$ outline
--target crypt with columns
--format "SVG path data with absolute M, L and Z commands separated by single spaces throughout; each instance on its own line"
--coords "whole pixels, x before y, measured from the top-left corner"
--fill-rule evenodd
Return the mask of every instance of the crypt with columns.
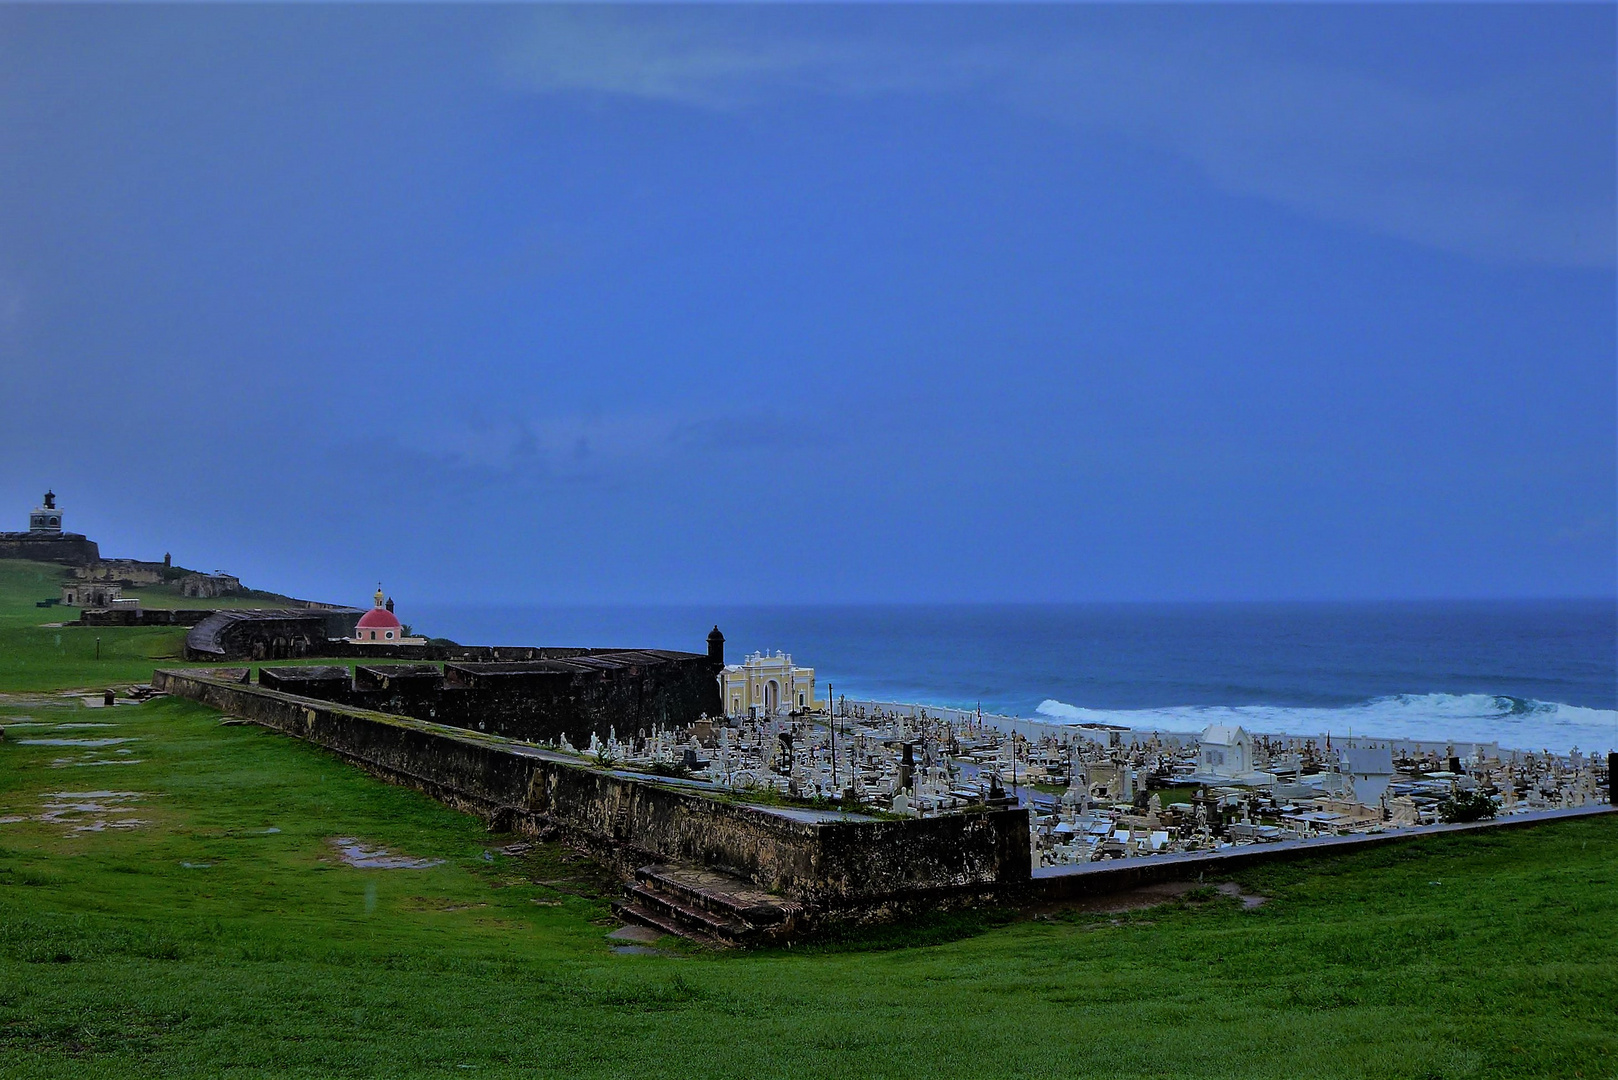
M 741 664 L 726 665 L 720 674 L 722 699 L 728 716 L 771 716 L 824 710 L 828 703 L 815 698 L 815 673 L 813 668 L 794 665 L 791 655 L 778 651 L 774 654 L 757 653 L 749 654 Z

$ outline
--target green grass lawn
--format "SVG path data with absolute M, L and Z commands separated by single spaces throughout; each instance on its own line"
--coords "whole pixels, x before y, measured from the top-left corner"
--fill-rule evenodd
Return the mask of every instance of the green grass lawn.
M 195 666 L 183 663 L 184 627 L 78 627 L 51 625 L 76 620 L 80 609 L 58 605 L 46 608 L 35 607 L 36 601 L 59 596 L 61 584 L 72 576 L 67 568 L 46 563 L 0 560 L 0 693 L 75 687 L 95 691 L 148 681 L 155 666 Z M 153 608 L 247 608 L 275 606 L 278 601 L 272 594 L 201 599 L 180 597 L 172 585 L 129 589 L 125 595 L 140 597 L 144 605 Z M 332 663 L 329 659 L 297 662 Z
M 1175 803 L 1190 803 L 1201 789 L 1196 785 L 1182 785 L 1184 786 L 1171 787 L 1160 789 L 1152 793 L 1159 796 L 1161 805 L 1166 808 Z
M 188 1076 L 1083 1077 L 1612 1077 L 1618 1074 L 1618 821 L 1608 818 L 1418 843 L 1242 873 L 1243 886 L 1273 899 L 1250 912 L 1220 898 L 1114 917 L 1058 912 L 1031 919 L 994 912 L 938 921 L 841 945 L 743 954 L 615 955 L 605 939 L 614 884 L 592 863 L 551 844 L 507 856 L 507 838 L 414 792 L 384 784 L 303 743 L 171 698 L 109 711 L 47 693 L 11 694 L 0 712 L 0 1077 Z M 17 613 L 0 603 L 0 680 L 23 658 L 31 688 L 86 685 L 83 657 L 28 645 L 43 609 Z M 331 841 L 340 836 L 442 864 L 422 869 L 359 869 L 342 864 Z M 115 663 L 150 676 L 134 637 Z M 23 740 L 115 740 L 101 745 L 29 743 Z
M 60 606 L 36 608 L 35 601 L 59 596 L 61 583 L 71 576 L 66 568 L 50 564 L 0 560 L 0 692 L 28 691 L 70 687 L 97 689 L 148 681 L 154 666 L 178 660 L 182 653 L 185 628 L 155 627 L 73 627 L 45 625 L 77 619 L 79 609 Z
M 123 595 L 140 599 L 143 607 L 154 609 L 241 609 L 285 607 L 290 598 L 277 594 L 249 590 L 242 593 L 209 598 L 185 597 L 175 582 L 153 585 L 135 586 L 124 590 Z

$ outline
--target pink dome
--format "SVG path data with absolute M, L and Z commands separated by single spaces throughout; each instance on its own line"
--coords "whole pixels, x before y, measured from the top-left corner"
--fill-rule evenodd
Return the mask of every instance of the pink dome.
M 398 619 L 391 612 L 379 607 L 369 611 L 359 619 L 357 625 L 358 629 L 399 629 L 401 625 Z

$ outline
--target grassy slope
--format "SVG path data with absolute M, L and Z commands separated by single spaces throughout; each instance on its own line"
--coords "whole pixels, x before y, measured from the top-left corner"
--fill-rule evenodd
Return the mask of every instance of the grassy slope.
M 40 563 L 0 560 L 0 692 L 72 687 L 96 689 L 148 680 L 154 665 L 181 656 L 185 629 L 160 627 L 48 627 L 40 624 L 74 620 L 79 609 L 62 607 L 36 608 L 36 600 L 57 597 L 70 572 L 64 567 Z M 101 644 L 101 660 L 96 659 L 97 638 Z
M 35 601 L 58 596 L 61 583 L 70 577 L 70 570 L 53 564 L 0 560 L 0 681 L 0 693 L 72 687 L 96 690 L 147 681 L 154 666 L 161 664 L 180 665 L 186 628 L 163 627 L 56 627 L 41 624 L 76 620 L 80 609 L 69 607 L 36 608 Z M 286 598 L 266 593 L 201 600 L 181 597 L 173 585 L 138 587 L 125 591 L 150 608 L 239 608 L 274 607 Z
M 553 845 L 508 858 L 478 823 L 412 792 L 375 782 L 318 750 L 254 727 L 222 726 L 212 711 L 174 699 L 105 711 L 45 698 L 0 703 L 6 724 L 108 723 L 112 728 L 13 727 L 0 747 L 0 816 L 38 816 L 53 792 L 104 789 L 147 793 L 111 816 L 145 821 L 131 831 L 71 832 L 72 821 L 0 823 L 0 1076 L 215 1075 L 1074 1076 L 1617 1076 L 1618 824 L 1608 819 L 1474 838 L 1449 839 L 1243 874 L 1243 883 L 1276 898 L 1255 912 L 1217 901 L 1162 908 L 1132 917 L 947 922 L 851 946 L 747 955 L 615 956 L 602 939 L 610 884 Z M 327 840 L 346 835 L 447 862 L 429 870 L 359 870 L 337 864 Z M 33 677 L 79 686 L 80 659 L 36 660 Z M 121 737 L 136 741 L 101 748 L 22 745 L 34 737 Z M 9 667 L 26 630 L 0 625 L 0 666 Z

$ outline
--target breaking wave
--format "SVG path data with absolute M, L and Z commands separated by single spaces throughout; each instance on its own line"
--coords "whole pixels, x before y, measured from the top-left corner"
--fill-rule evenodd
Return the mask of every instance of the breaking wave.
M 1366 736 L 1377 738 L 1464 742 L 1493 742 L 1506 749 L 1598 752 L 1618 749 L 1618 712 L 1500 695 L 1435 693 L 1394 695 L 1334 708 L 1259 705 L 1245 706 L 1182 706 L 1136 709 L 1088 709 L 1047 698 L 1036 710 L 1041 717 L 1065 724 L 1106 724 L 1141 730 L 1196 733 L 1212 723 L 1239 724 L 1254 732 L 1310 736 L 1322 734 Z

